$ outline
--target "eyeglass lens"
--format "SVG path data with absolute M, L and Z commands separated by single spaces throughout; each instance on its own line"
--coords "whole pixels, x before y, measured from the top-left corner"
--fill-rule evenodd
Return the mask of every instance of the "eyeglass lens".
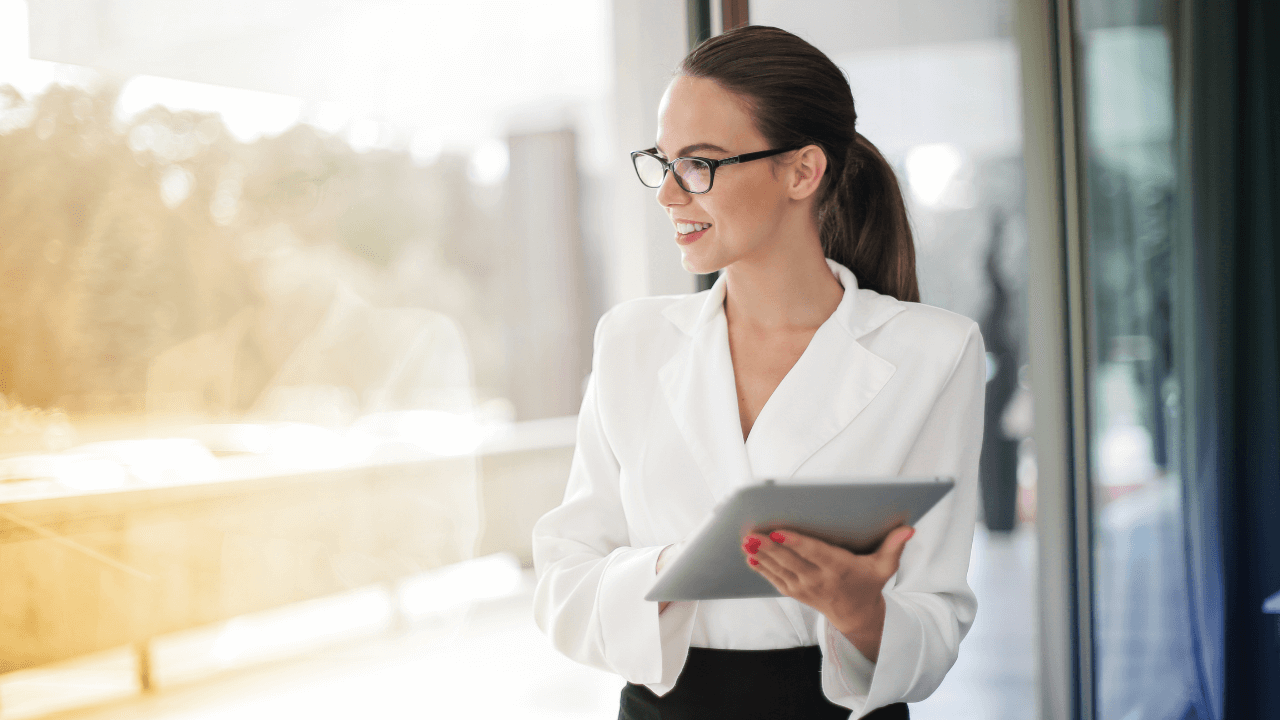
M 643 154 L 635 154 L 633 158 L 637 174 L 644 185 L 654 188 L 658 187 L 662 184 L 665 174 L 665 170 L 662 162 L 651 156 Z
M 703 161 L 691 159 L 679 159 L 671 165 L 685 191 L 695 193 L 705 192 L 711 187 L 711 167 Z M 635 157 L 635 166 L 639 177 L 646 186 L 656 188 L 661 186 L 665 175 L 663 163 L 654 157 L 638 153 Z

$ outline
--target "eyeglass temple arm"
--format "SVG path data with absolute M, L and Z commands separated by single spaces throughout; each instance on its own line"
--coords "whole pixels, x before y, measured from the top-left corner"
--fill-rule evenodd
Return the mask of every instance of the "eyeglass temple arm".
M 748 153 L 720 160 L 718 164 L 722 166 L 727 165 L 737 164 L 793 151 L 800 148 L 782 148 Z

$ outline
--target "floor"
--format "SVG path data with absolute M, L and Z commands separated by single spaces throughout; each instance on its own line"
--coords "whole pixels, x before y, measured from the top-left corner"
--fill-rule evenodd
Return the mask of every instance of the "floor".
M 990 534 L 980 525 L 975 538 L 969 578 L 980 603 L 974 624 L 962 644 L 957 662 L 936 692 L 925 701 L 911 706 L 912 720 L 1030 720 L 1037 717 L 1035 683 L 1036 658 L 1033 641 L 1036 539 L 1033 526 L 1022 525 L 1012 534 Z
M 11 674 L 0 678 L 0 720 L 37 717 L 60 720 L 191 720 L 275 718 L 464 718 L 595 719 L 616 717 L 620 679 L 573 663 L 552 650 L 529 616 L 532 576 L 509 560 L 489 562 L 488 586 L 468 604 L 426 607 L 406 629 L 390 631 L 390 605 L 367 591 L 291 613 L 191 633 L 159 643 L 153 653 L 159 692 L 139 695 L 130 657 L 125 650 L 46 669 Z M 911 707 L 913 720 L 1029 720 L 1035 716 L 1034 659 L 1032 636 L 1035 541 L 1034 530 L 1025 527 L 1011 535 L 993 536 L 980 527 L 976 537 L 970 579 L 980 600 L 978 618 L 962 646 L 959 660 L 932 698 Z M 276 643 L 275 650 L 263 629 L 290 626 L 326 627 L 326 634 Z M 431 596 L 430 586 L 421 586 L 418 595 Z

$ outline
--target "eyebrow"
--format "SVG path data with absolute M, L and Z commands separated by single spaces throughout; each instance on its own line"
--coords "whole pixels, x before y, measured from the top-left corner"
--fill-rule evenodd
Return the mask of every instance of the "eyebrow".
M 680 157 L 686 156 L 692 152 L 709 150 L 715 152 L 727 153 L 728 151 L 714 144 L 708 143 L 699 143 L 683 147 L 675 156 Z M 656 144 L 655 149 L 661 154 L 665 154 Z

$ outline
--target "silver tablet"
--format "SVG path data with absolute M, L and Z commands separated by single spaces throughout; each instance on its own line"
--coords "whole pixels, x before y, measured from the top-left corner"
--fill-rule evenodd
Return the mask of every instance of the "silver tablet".
M 673 562 L 662 570 L 645 600 L 671 601 L 781 596 L 778 590 L 746 564 L 741 548 L 742 537 L 751 532 L 768 532 L 775 529 L 791 529 L 859 553 L 872 553 L 892 530 L 902 525 L 913 525 L 953 488 L 954 482 L 947 478 L 897 478 L 851 482 L 812 484 L 776 484 L 771 481 L 742 488 L 716 508 Z

